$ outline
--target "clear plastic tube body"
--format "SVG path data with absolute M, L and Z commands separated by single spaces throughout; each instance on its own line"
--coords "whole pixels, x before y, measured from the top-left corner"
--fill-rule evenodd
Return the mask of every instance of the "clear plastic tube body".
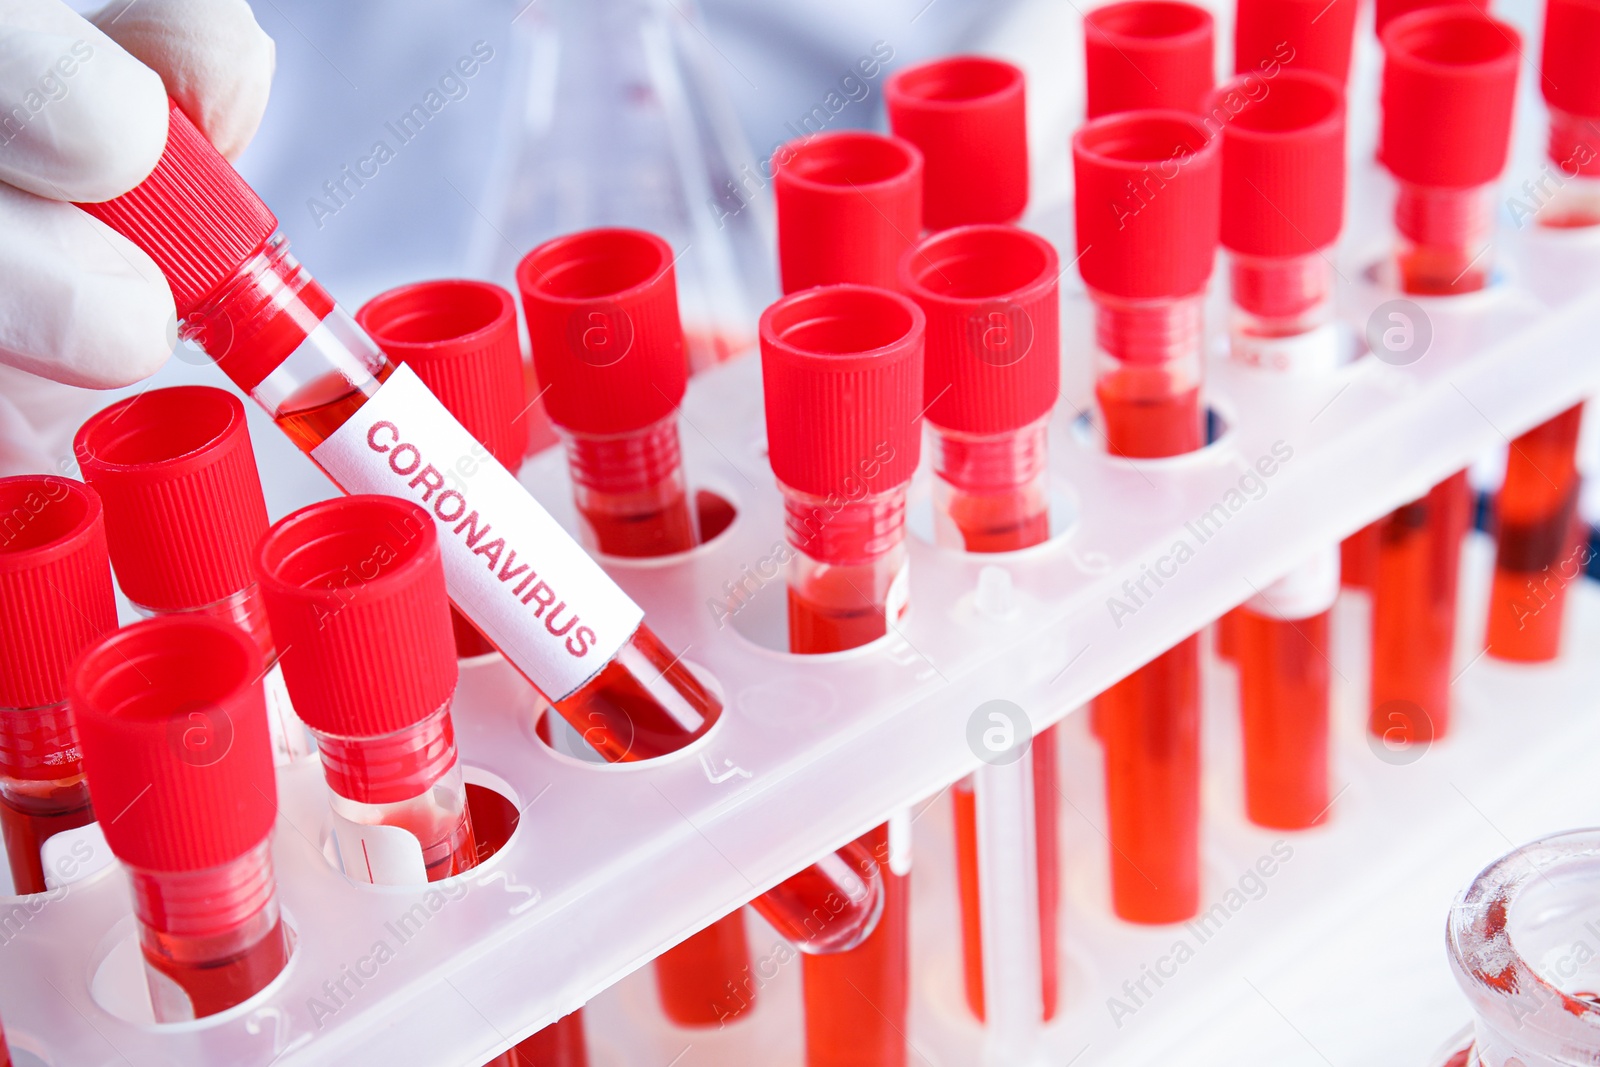
M 676 413 L 637 433 L 603 436 L 563 432 L 585 545 L 605 555 L 625 557 L 653 557 L 691 549 L 700 539 L 682 465 Z
M 239 1004 L 264 988 L 279 974 L 289 959 L 290 941 L 279 914 L 268 840 L 223 866 L 198 871 L 160 872 L 128 868 L 152 1003 L 158 1022 L 176 1022 L 209 1016 Z
M 41 851 L 46 841 L 53 835 L 92 823 L 95 819 L 82 767 L 76 731 L 67 703 L 63 702 L 31 708 L 0 708 L 0 831 L 3 835 L 14 891 L 18 894 L 42 893 L 48 889 Z
M 337 815 L 355 824 L 391 826 L 406 830 L 419 841 L 428 882 L 436 881 L 470 870 L 478 861 L 448 703 L 427 718 L 393 733 L 377 737 L 345 737 L 318 732 L 319 751 L 330 792 L 330 804 Z M 358 859 L 346 856 L 347 868 Z
M 1541 662 L 1555 659 L 1560 651 L 1567 587 L 1582 575 L 1588 536 L 1577 516 L 1581 480 L 1575 459 L 1584 405 L 1578 404 L 1513 440 L 1509 451 L 1505 479 L 1495 503 L 1496 560 L 1489 600 L 1486 645 L 1490 657 L 1521 662 Z
M 696 511 L 690 506 L 686 476 L 682 462 L 677 417 L 675 413 L 636 433 L 601 436 L 562 432 L 585 544 L 592 550 L 615 557 L 654 557 L 687 551 L 701 541 Z M 748 947 L 742 911 L 736 910 L 663 953 L 655 962 L 658 992 L 664 1012 L 677 1026 L 714 1027 L 731 1021 L 753 1005 L 758 986 L 750 977 Z
M 1410 295 L 1448 296 L 1480 291 L 1488 285 L 1492 276 L 1493 187 L 1439 188 L 1400 182 L 1396 196 L 1395 223 L 1399 238 L 1395 263 L 1399 289 Z
M 1331 608 L 1338 589 L 1332 548 L 1304 564 L 1223 618 L 1223 632 L 1231 636 L 1231 654 L 1239 668 L 1246 813 L 1253 823 L 1271 828 L 1302 829 L 1324 821 L 1329 807 L 1328 773 L 1331 682 L 1328 654 Z M 1230 258 L 1231 291 L 1230 350 L 1233 359 L 1277 374 L 1324 375 L 1337 367 L 1339 354 L 1333 319 L 1333 267 L 1321 251 L 1296 256 L 1264 257 L 1234 254 Z
M 1548 149 L 1548 157 L 1556 172 L 1549 182 L 1540 181 L 1535 189 L 1525 191 L 1535 195 L 1539 225 L 1559 229 L 1584 228 L 1600 224 L 1600 138 L 1596 132 L 1596 119 L 1551 107 Z
M 1199 638 L 1189 636 L 1095 698 L 1094 709 L 1104 746 L 1111 859 L 1113 909 L 1130 922 L 1159 923 L 1180 921 L 1194 915 L 1199 903 Z M 1167 457 L 1195 450 L 1204 444 L 1200 391 L 1203 361 L 1202 295 L 1166 300 L 1124 301 L 1094 292 L 1096 324 L 1096 392 L 1110 454 L 1133 458 Z
M 795 551 L 787 566 L 790 651 L 805 654 L 837 652 L 867 644 L 886 635 L 905 609 L 905 486 L 851 501 L 811 496 L 780 484 L 784 494 L 787 539 Z M 869 937 L 849 952 L 803 959 L 807 1067 L 900 1067 L 904 1064 L 909 1006 L 909 871 L 890 861 L 890 828 L 886 823 L 856 841 L 864 875 L 876 878 L 882 914 Z
M 1474 1025 L 1459 1048 L 1448 1049 L 1436 1062 L 1461 1067 L 1551 1067 L 1594 1062 L 1600 1053 L 1600 964 L 1588 948 L 1593 934 L 1592 905 L 1600 886 L 1600 831 L 1586 829 L 1552 836 L 1518 848 L 1487 867 L 1455 901 L 1447 919 L 1447 953 L 1453 974 L 1473 1009 Z
M 1378 530 L 1378 563 L 1373 592 L 1370 731 L 1390 744 L 1427 743 L 1446 735 L 1450 719 L 1450 688 L 1461 544 L 1470 522 L 1470 493 L 1465 470 L 1434 487 L 1426 496 L 1401 507 L 1381 521 Z
M 309 453 L 348 421 L 395 370 L 384 354 L 289 253 L 286 240 L 277 235 L 185 319 L 181 333 L 211 354 L 226 371 L 238 364 L 271 369 L 249 392 L 300 449 Z M 642 760 L 676 751 L 703 735 L 722 713 L 720 702 L 645 624 L 640 626 L 618 653 L 579 689 L 552 705 L 610 762 Z M 753 903 L 762 914 L 799 938 L 806 935 L 816 909 L 828 909 L 827 894 L 848 888 L 814 869 L 811 881 L 825 895 L 780 905 L 771 894 Z M 873 893 L 863 905 L 846 908 L 817 939 L 800 946 L 809 951 L 832 951 L 836 945 L 854 943 L 871 927 Z
M 1049 538 L 1046 418 L 1013 432 L 990 435 L 964 434 L 934 426 L 935 538 L 943 546 L 979 553 L 1014 551 L 1042 543 Z M 1055 727 L 1034 738 L 1031 748 L 1035 809 L 1035 838 L 1044 1019 L 1053 1019 L 1059 1004 L 1058 942 L 1060 901 L 1058 799 L 1059 762 Z M 970 775 L 952 786 L 965 993 L 969 1009 L 980 1019 L 985 1017 L 980 886 L 975 781 Z
M 253 639 L 261 650 L 268 669 L 263 679 L 267 698 L 267 711 L 275 762 L 281 766 L 312 753 L 308 730 L 295 713 L 283 680 L 258 583 L 213 603 L 174 610 L 162 610 L 135 603 L 133 608 L 145 618 L 173 614 L 197 614 L 222 619 L 236 625 Z

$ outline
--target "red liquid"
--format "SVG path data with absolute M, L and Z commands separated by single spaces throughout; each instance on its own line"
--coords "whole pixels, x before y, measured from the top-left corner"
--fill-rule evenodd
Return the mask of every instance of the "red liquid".
M 1464 470 L 1435 486 L 1425 498 L 1403 506 L 1381 521 L 1379 529 L 1379 565 L 1374 591 L 1370 730 L 1391 743 L 1425 743 L 1444 736 L 1449 725 L 1451 671 L 1461 542 L 1469 525 L 1470 495 Z
M 1377 570 L 1379 520 L 1364 526 L 1340 543 L 1341 587 L 1371 590 L 1373 586 Z
M 1190 636 L 1097 697 L 1104 732 L 1113 904 L 1117 916 L 1134 923 L 1178 922 L 1195 914 L 1199 898 L 1199 637 Z
M 659 556 L 688 550 L 698 542 L 693 513 L 681 482 L 669 481 L 642 492 L 607 497 L 598 502 L 592 495 L 581 513 L 599 552 L 607 555 L 634 558 Z
M 1146 923 L 1177 922 L 1194 915 L 1199 903 L 1199 637 L 1188 637 L 1097 697 L 1093 703 L 1105 756 L 1113 909 L 1124 920 Z M 1160 457 L 1196 450 L 1204 443 L 1198 387 L 1161 396 L 1129 396 L 1115 384 L 1141 380 L 1127 373 L 1102 378 L 1096 392 L 1106 424 L 1109 452 L 1129 457 Z
M 1478 249 L 1413 246 L 1400 254 L 1398 261 L 1403 290 L 1406 294 L 1439 296 L 1458 295 L 1480 291 L 1486 287 L 1490 278 L 1489 268 L 1484 265 L 1491 258 Z
M 1246 812 L 1252 822 L 1269 828 L 1302 829 L 1324 822 L 1329 804 L 1329 719 L 1330 665 L 1327 657 L 1331 611 L 1296 620 L 1279 620 L 1242 609 L 1236 611 L 1240 661 Z
M 742 913 L 736 910 L 663 953 L 655 962 L 658 990 L 665 1015 L 680 1027 L 711 1027 L 730 1021 L 752 1006 L 758 990 L 750 975 L 748 946 Z M 648 490 L 621 495 L 590 493 L 582 498 L 589 505 L 581 512 L 600 552 L 620 557 L 652 557 L 688 551 L 698 543 L 697 515 L 692 513 L 680 478 L 668 477 Z M 722 502 L 715 494 L 699 493 L 696 500 L 701 515 L 710 501 Z M 719 531 L 733 518 L 731 514 L 710 516 Z
M 905 1030 L 909 1007 L 909 876 L 896 875 L 888 869 L 887 826 L 881 826 L 856 840 L 877 863 L 884 886 L 883 910 L 876 928 L 863 944 L 843 953 L 803 956 L 806 1032 L 807 1067 L 901 1067 L 905 1062 Z M 788 588 L 790 651 L 809 654 L 840 651 L 874 641 L 888 633 L 884 604 L 871 599 L 873 564 L 833 566 L 816 573 L 804 589 Z
M 1497 555 L 1489 606 L 1487 634 L 1488 655 L 1507 660 L 1537 663 L 1553 659 L 1559 654 L 1566 587 L 1584 572 L 1586 540 L 1575 518 L 1580 484 L 1575 458 L 1582 408 L 1580 403 L 1513 441 L 1508 456 L 1506 476 L 1496 504 Z
M 1205 443 L 1201 404 L 1197 386 L 1186 391 L 1152 396 L 1131 396 L 1116 385 L 1119 377 L 1115 376 L 1097 383 L 1096 394 L 1105 427 L 1108 452 L 1127 458 L 1159 458 L 1177 455 L 1197 450 Z
M 194 1008 L 195 1018 L 202 1018 L 233 1007 L 257 993 L 274 979 L 288 962 L 290 951 L 285 929 L 280 921 L 273 925 L 268 934 L 248 947 L 233 953 L 220 953 L 214 943 L 233 936 L 232 932 L 215 938 L 183 937 L 166 934 L 147 927 L 142 928 L 143 952 L 147 965 L 172 979 L 186 992 Z
M 1034 737 L 1030 754 L 1032 759 L 1043 1019 L 1054 1019 L 1059 1003 L 1059 818 L 1057 734 L 1054 726 Z M 1048 511 L 1039 501 L 1016 492 L 978 495 L 964 492 L 955 496 L 950 515 L 962 533 L 965 550 L 976 553 L 1011 551 L 1038 545 L 1049 538 Z M 958 892 L 960 897 L 965 991 L 969 1008 L 979 1020 L 985 1018 L 983 979 L 981 908 L 975 794 L 971 777 L 953 786 Z
M 11 1067 L 12 1062 L 8 1045 L 5 1038 L 3 1027 L 0 1027 L 0 1067 Z
M 1239 654 L 1239 618 L 1243 609 L 1235 608 L 1223 614 L 1216 622 L 1215 648 L 1219 658 L 1232 662 L 1237 662 Z
M 56 834 L 92 823 L 95 819 L 85 781 L 81 777 L 71 784 L 27 783 L 30 791 L 24 792 L 13 782 L 0 793 L 0 830 L 3 834 L 14 890 L 18 894 L 42 893 L 47 890 L 41 856 L 41 849 L 45 841 Z
M 583 1012 L 581 1008 L 540 1031 L 488 1063 L 484 1067 L 589 1067 L 583 1023 Z
M 802 956 L 805 1020 L 806 1064 L 810 1067 L 903 1067 L 906 1063 L 906 1031 L 909 1008 L 909 875 L 894 875 L 888 867 L 888 827 L 881 826 L 857 840 L 870 849 L 878 864 L 885 891 L 883 912 L 878 925 L 863 944 L 844 953 Z

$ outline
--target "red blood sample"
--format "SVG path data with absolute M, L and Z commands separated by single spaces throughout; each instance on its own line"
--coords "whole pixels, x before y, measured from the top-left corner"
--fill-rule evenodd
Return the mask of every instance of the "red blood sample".
M 1379 526 L 1379 562 L 1374 590 L 1370 730 L 1392 744 L 1426 743 L 1446 735 L 1450 719 L 1450 685 L 1461 543 L 1470 522 L 1470 492 L 1465 470 L 1438 484 L 1424 497 L 1392 512 Z
M 1342 587 L 1371 590 L 1376 575 L 1378 552 L 1378 529 L 1382 520 L 1378 520 L 1363 527 L 1345 539 L 1341 544 L 1340 576 Z
M 1097 393 L 1109 454 L 1140 459 L 1174 455 L 1200 448 L 1204 440 L 1199 390 L 1203 365 L 1201 301 L 1212 267 L 1220 223 L 1220 145 L 1199 121 L 1167 112 L 1107 116 L 1083 126 L 1073 139 L 1079 267 L 1096 307 Z M 1105 751 L 1113 909 L 1119 917 L 1136 923 L 1178 922 L 1194 914 L 1199 902 L 1199 639 L 1191 635 L 1112 687 L 1094 700 Z M 1128 192 L 1151 178 L 1153 160 L 1175 158 L 1184 160 L 1158 196 L 1144 200 Z
M 532 250 L 519 264 L 517 275 L 533 342 L 534 363 L 541 378 L 552 385 L 546 408 L 564 441 L 586 542 L 601 554 L 632 558 L 655 557 L 687 551 L 700 542 L 699 509 L 691 503 L 680 450 L 677 409 L 684 395 L 687 371 L 678 313 L 672 248 L 658 236 L 637 230 L 597 229 L 559 237 Z M 666 1015 L 679 1025 L 702 1027 L 724 1024 L 751 1004 L 755 994 L 742 915 L 737 910 L 657 958 L 658 987 Z M 711 517 L 720 530 L 732 517 Z
M 1537 662 L 1554 659 L 1559 654 L 1567 586 L 1583 575 L 1587 537 L 1576 517 L 1580 480 L 1575 456 L 1583 409 L 1581 403 L 1513 440 L 1508 454 L 1506 476 L 1496 502 L 1497 557 L 1490 596 L 1486 643 L 1489 655 L 1510 661 Z
M 1384 106 L 1380 158 L 1399 182 L 1394 219 L 1401 240 L 1395 259 L 1401 288 L 1409 294 L 1450 295 L 1482 290 L 1492 274 L 1491 240 L 1494 204 L 1489 187 L 1506 165 L 1521 39 L 1516 30 L 1464 4 L 1411 11 L 1388 22 L 1380 31 L 1385 53 L 1383 77 Z
M 1251 821 L 1261 826 L 1285 829 L 1303 829 L 1324 822 L 1329 804 L 1328 766 L 1330 677 L 1328 637 L 1331 611 L 1288 621 L 1246 610 L 1236 612 L 1241 683 L 1246 812 Z
M 905 489 L 919 458 L 925 317 L 915 303 L 889 291 L 857 285 L 827 285 L 787 296 L 767 309 L 760 324 L 769 459 L 785 498 L 787 538 L 795 550 L 787 572 L 790 651 L 809 654 L 840 651 L 884 637 L 903 611 L 905 583 Z M 884 885 L 883 911 L 869 938 L 845 953 L 806 956 L 803 961 L 806 1013 L 806 1061 L 809 1067 L 900 1067 L 905 1063 L 909 989 L 909 872 L 891 852 L 895 832 L 885 825 L 857 840 Z
M 84 654 L 72 672 L 72 694 L 92 796 L 98 808 L 123 813 L 103 826 L 109 847 L 128 870 L 156 1019 L 165 1022 L 204 1017 L 240 1004 L 270 983 L 287 962 L 290 946 L 276 900 L 269 836 L 277 813 L 273 760 L 261 679 L 265 665 L 256 644 L 235 626 L 202 615 L 171 615 L 138 623 L 108 636 Z
M 484 1067 L 588 1067 L 589 1062 L 584 1031 L 583 1012 L 580 1008 L 545 1028 L 488 1063 Z
M 117 626 L 102 506 L 98 493 L 79 482 L 44 475 L 0 479 L 0 513 L 8 517 L 0 534 L 0 821 L 15 894 L 47 891 L 41 848 L 51 836 L 95 821 L 83 773 L 76 725 L 66 699 L 69 668 L 82 650 Z
M 5 1038 L 3 1026 L 0 1026 L 0 1067 L 11 1067 L 12 1062 L 8 1044 Z
M 1008 226 L 967 224 L 927 238 L 902 260 L 901 288 L 921 306 L 929 322 L 923 393 L 935 445 L 936 536 L 939 543 L 973 552 L 1017 551 L 1043 543 L 1050 534 L 1046 480 L 1048 419 L 1059 390 L 1058 255 L 1044 239 Z M 1032 740 L 1041 978 L 1044 1019 L 1053 1018 L 1058 1002 L 1059 847 L 1056 738 L 1053 727 Z M 974 784 L 970 777 L 953 787 L 965 981 L 968 1005 L 980 1019 L 984 1017 L 981 905 Z M 962 130 L 941 129 L 926 115 L 920 134 L 929 145 L 938 145 L 937 133 L 952 136 Z M 1019 132 L 1011 143 L 1012 154 L 1026 157 Z M 927 145 L 930 178 L 939 154 Z M 907 82 L 920 81 L 922 67 L 905 72 Z M 1025 203 L 1026 179 L 1013 177 L 1008 185 L 1020 185 Z M 929 65 L 935 73 L 965 60 Z M 1017 119 L 1020 123 L 1020 75 L 1017 71 Z M 955 201 L 982 200 L 975 191 Z

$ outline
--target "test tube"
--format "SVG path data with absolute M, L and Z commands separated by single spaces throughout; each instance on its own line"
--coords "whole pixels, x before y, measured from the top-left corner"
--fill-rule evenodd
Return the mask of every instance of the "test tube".
M 1320 71 L 1344 86 L 1348 77 L 1358 3 L 1354 0 L 1238 0 L 1234 30 L 1234 71 L 1240 75 L 1253 73 L 1274 80 L 1281 65 L 1290 69 Z
M 292 937 L 280 918 L 269 840 L 277 810 L 272 752 L 261 680 L 266 665 L 256 641 L 230 622 L 202 614 L 179 614 L 144 620 L 106 637 L 83 655 L 72 671 L 72 698 L 81 736 L 84 763 L 96 809 L 120 814 L 101 824 L 110 849 L 122 863 L 131 882 L 141 949 L 156 1022 L 168 1023 L 203 1018 L 242 1003 L 270 984 L 288 962 Z
M 1505 478 L 1496 503 L 1496 562 L 1489 600 L 1486 645 L 1489 656 L 1511 661 L 1540 662 L 1554 659 L 1560 651 L 1567 586 L 1581 574 L 1587 535 L 1576 515 L 1581 483 L 1575 456 L 1584 407 L 1579 403 L 1515 439 L 1509 448 Z M 1600 226 L 1600 65 L 1593 60 L 1600 45 L 1600 9 L 1574 0 L 1547 0 L 1540 86 L 1549 108 L 1548 158 L 1558 171 L 1526 186 L 1540 225 L 1562 230 Z
M 1398 181 L 1395 222 L 1400 238 L 1394 267 L 1400 289 L 1407 294 L 1442 296 L 1474 292 L 1488 285 L 1492 268 L 1489 240 L 1493 222 L 1492 183 L 1506 162 L 1521 39 L 1513 28 L 1464 5 L 1416 10 L 1393 19 L 1382 32 L 1385 51 L 1381 159 Z M 1425 743 L 1446 734 L 1450 716 L 1450 685 L 1461 540 L 1471 520 L 1466 472 L 1462 470 L 1380 521 L 1373 601 L 1370 731 L 1392 744 Z
M 1204 440 L 1200 391 L 1203 363 L 1202 303 L 1218 238 L 1220 201 L 1220 147 L 1198 118 L 1172 110 L 1110 115 L 1081 127 L 1073 139 L 1079 267 L 1095 307 L 1096 395 L 1109 453 L 1135 459 L 1174 456 L 1200 448 Z M 1177 922 L 1193 914 L 1198 904 L 1199 754 L 1199 637 L 1191 635 L 1096 698 L 1105 755 L 1114 911 L 1129 922 Z
M 49 837 L 96 821 L 82 769 L 78 733 L 68 701 L 69 667 L 83 650 L 117 625 L 101 497 L 82 483 L 60 477 L 28 475 L 0 479 L 0 601 L 0 823 L 14 894 L 42 893 L 51 887 L 41 851 Z
M 1600 969 L 1592 952 L 1574 950 L 1574 946 L 1587 946 L 1593 930 L 1584 922 L 1600 884 L 1600 830 L 1584 829 L 1554 835 L 1516 849 L 1485 868 L 1452 904 L 1447 919 L 1446 946 L 1451 971 L 1471 1006 L 1474 1024 L 1433 1061 L 1437 1067 L 1508 1067 L 1592 1062 L 1600 1048 L 1600 1010 L 1595 991 L 1600 985 Z
M 488 282 L 458 279 L 429 281 L 393 288 L 371 299 L 356 312 L 356 320 L 395 365 L 407 365 L 480 446 L 479 454 L 460 457 L 451 478 L 470 477 L 485 452 L 515 476 L 526 452 L 531 404 L 524 401 L 524 378 L 514 302 L 506 289 Z M 494 646 L 457 608 L 450 609 L 459 657 L 468 658 L 495 652 Z
M 1600 47 L 1600 10 L 1583 0 L 1546 0 L 1540 87 L 1549 109 L 1548 158 L 1560 172 L 1521 190 L 1533 194 L 1541 225 L 1556 228 L 1586 228 L 1600 225 L 1600 66 L 1594 62 L 1595 50 Z
M 630 229 L 596 229 L 555 238 L 525 255 L 517 271 L 538 377 L 548 385 L 547 409 L 565 444 L 585 544 L 593 551 L 617 557 L 653 557 L 687 551 L 702 540 L 697 508 L 692 507 L 680 449 L 678 415 L 687 379 L 671 246 L 656 235 Z M 663 1011 L 679 1026 L 713 1027 L 736 1017 L 753 1005 L 758 989 L 749 974 L 749 955 L 742 913 L 737 910 L 657 957 L 655 969 Z
M 230 393 L 203 385 L 144 391 L 105 408 L 85 422 L 74 439 L 74 449 L 85 479 L 102 497 L 113 565 L 123 592 L 142 616 L 197 612 L 230 621 L 255 639 L 269 668 L 264 680 L 275 761 L 282 765 L 311 753 L 309 739 L 283 686 L 272 635 L 260 597 L 250 553 L 267 527 L 266 509 L 242 403 Z
M 417 886 L 467 872 L 483 859 L 471 821 L 450 709 L 458 677 L 457 652 L 435 528 L 422 507 L 392 497 L 358 495 L 312 504 L 283 518 L 261 539 L 256 556 L 267 612 L 286 645 L 283 674 L 317 739 L 337 842 L 347 877 L 372 884 Z M 586 1061 L 583 1046 L 562 1059 L 533 1062 L 577 1066 Z M 549 1042 L 543 1031 L 528 1042 Z M 520 1046 L 505 1056 L 533 1051 Z
M 1084 16 L 1086 95 L 1086 118 L 1092 120 L 1117 112 L 1152 109 L 1174 109 L 1199 113 L 1214 84 L 1214 19 L 1205 8 L 1178 0 L 1127 0 L 1094 9 Z
M 446 578 L 455 603 L 541 694 L 610 761 L 642 760 L 674 751 L 706 733 L 723 711 L 718 700 L 643 622 L 643 612 L 493 457 L 478 460 L 468 492 L 445 485 L 445 472 L 482 449 L 406 366 L 397 367 L 289 254 L 270 211 L 173 103 L 166 150 L 149 178 L 125 195 L 102 203 L 77 205 L 139 245 L 162 269 L 174 294 L 183 337 L 196 342 L 346 491 L 383 493 L 427 504 L 438 531 Z M 872 927 L 882 895 L 846 862 L 816 864 L 758 901 L 762 914 L 809 952 L 855 943 Z M 822 931 L 814 929 L 813 907 L 830 892 L 847 904 Z
M 792 141 L 778 148 L 773 157 L 781 287 L 785 294 L 824 284 L 856 283 L 893 289 L 900 256 L 915 242 L 923 220 L 923 156 L 915 146 L 901 138 L 848 130 Z
M 3 1025 L 0 1025 L 0 1067 L 11 1067 L 12 1060 L 8 1044 L 6 1040 Z
M 970 225 L 947 230 L 923 240 L 902 261 L 901 289 L 919 305 L 927 319 L 924 401 L 933 444 L 935 537 L 940 545 L 982 554 L 1028 548 L 1048 540 L 1047 429 L 1059 389 L 1059 259 L 1051 243 L 1026 231 L 1003 225 Z M 1034 739 L 1031 747 L 1044 1019 L 1054 1018 L 1059 998 L 1059 910 L 1058 743 L 1053 728 Z M 971 775 L 953 785 L 965 992 L 970 1009 L 981 1019 L 985 1014 L 975 786 Z
M 527 318 L 536 373 L 547 386 L 546 408 L 565 445 L 584 542 L 591 550 L 619 557 L 650 557 L 685 551 L 700 541 L 695 509 L 691 504 L 680 451 L 678 415 L 687 380 L 671 247 L 658 236 L 633 229 L 596 229 L 555 238 L 528 253 L 518 265 L 517 278 Z
M 901 295 L 867 286 L 840 283 L 785 296 L 763 312 L 760 331 L 769 460 L 784 497 L 786 538 L 795 552 L 786 566 L 790 651 L 807 654 L 843 651 L 885 637 L 904 615 L 908 584 L 904 535 L 906 487 L 919 460 L 925 318 L 919 307 Z M 900 815 L 862 838 L 887 889 L 882 918 L 868 940 L 850 952 L 804 958 L 806 1062 L 811 1067 L 895 1067 L 904 1063 L 909 995 L 909 818 Z
M 1490 244 L 1494 215 L 1493 186 L 1507 159 L 1521 39 L 1515 28 L 1462 4 L 1422 9 L 1396 18 L 1384 29 L 1383 110 L 1380 157 L 1398 184 L 1394 220 L 1400 239 L 1395 265 L 1400 290 L 1413 295 L 1451 295 L 1479 291 L 1489 284 L 1492 271 Z
M 1281 71 L 1267 94 L 1253 94 L 1250 74 L 1218 88 L 1209 111 L 1222 129 L 1222 206 L 1220 242 L 1229 253 L 1231 279 L 1230 358 L 1272 374 L 1313 377 L 1330 373 L 1340 362 L 1339 337 L 1333 324 L 1333 249 L 1343 222 L 1345 109 L 1341 84 L 1322 72 L 1293 69 Z M 1301 829 L 1324 821 L 1329 807 L 1330 624 L 1339 588 L 1339 548 L 1330 544 L 1252 597 L 1232 613 L 1239 669 L 1246 813 L 1253 823 L 1274 828 Z M 1270 454 L 1257 462 L 1264 477 L 1278 462 Z

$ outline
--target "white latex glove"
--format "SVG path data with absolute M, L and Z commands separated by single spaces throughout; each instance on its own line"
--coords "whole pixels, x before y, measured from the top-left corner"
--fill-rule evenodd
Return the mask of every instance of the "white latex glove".
M 95 391 L 132 384 L 154 374 L 176 346 L 175 308 L 167 284 L 151 260 L 132 243 L 69 203 L 115 198 L 139 183 L 154 168 L 166 141 L 169 93 L 230 160 L 250 142 L 264 111 L 275 61 L 274 42 L 259 28 L 245 0 L 118 0 L 87 21 L 58 0 L 0 0 L 0 475 L 37 472 L 72 473 L 70 439 L 82 419 L 108 401 Z

